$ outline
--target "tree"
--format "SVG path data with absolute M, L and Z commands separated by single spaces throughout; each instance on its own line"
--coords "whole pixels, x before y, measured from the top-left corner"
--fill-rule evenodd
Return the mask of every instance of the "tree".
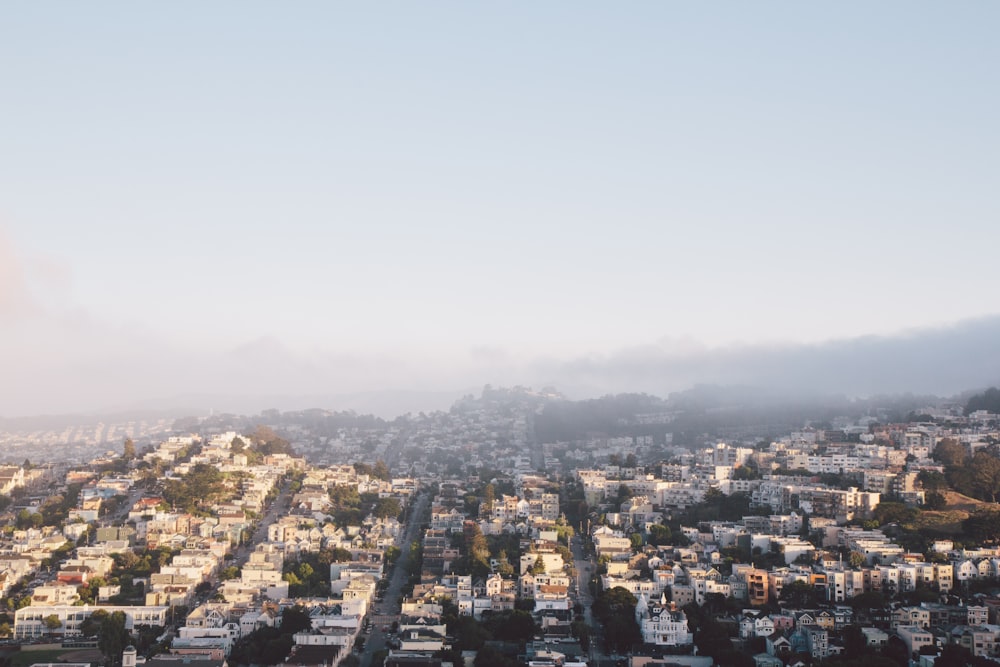
M 378 459 L 372 469 L 372 476 L 380 480 L 389 481 L 391 478 L 391 474 L 384 460 Z
M 844 650 L 844 657 L 850 660 L 858 658 L 868 652 L 867 640 L 862 631 L 860 626 L 852 624 L 847 626 L 844 630 L 843 634 Z
M 642 549 L 643 543 L 643 538 L 641 533 L 636 532 L 630 535 L 630 542 L 632 550 L 636 553 Z
M 866 562 L 865 556 L 861 552 L 855 551 L 851 551 L 848 557 L 848 562 L 849 566 L 855 569 L 861 568 Z
M 79 627 L 81 634 L 86 637 L 94 637 L 99 635 L 103 622 L 108 618 L 108 612 L 102 609 L 98 609 L 83 620 Z
M 946 477 L 940 472 L 932 470 L 922 470 L 918 473 L 917 480 L 927 492 L 937 492 L 948 488 Z
M 672 531 L 668 526 L 661 524 L 655 524 L 650 527 L 649 534 L 649 542 L 651 545 L 658 546 L 668 545 L 671 543 L 672 535 Z
M 287 607 L 282 613 L 281 632 L 284 634 L 293 635 L 298 632 L 312 628 L 312 620 L 307 610 L 299 604 L 293 607 Z
M 947 466 L 960 466 L 964 464 L 968 456 L 967 448 L 957 440 L 950 438 L 944 438 L 936 446 L 931 457 Z
M 947 505 L 947 499 L 943 494 L 936 491 L 929 491 L 925 497 L 925 506 L 928 510 L 937 511 L 946 509 Z
M 943 647 L 940 655 L 934 662 L 935 667 L 965 667 L 973 664 L 974 659 L 972 654 L 966 647 L 956 644 L 948 644 Z
M 129 635 L 126 629 L 126 618 L 124 612 L 116 611 L 108 615 L 101 624 L 98 636 L 98 647 L 104 656 L 107 664 L 113 667 L 121 664 L 121 656 L 122 652 L 129 642 Z
M 972 514 L 962 522 L 963 533 L 976 541 L 981 542 L 994 541 L 1000 538 L 1000 511 L 989 509 L 980 509 Z
M 916 508 L 910 507 L 903 503 L 899 502 L 881 502 L 875 509 L 872 515 L 873 519 L 879 522 L 879 525 L 885 525 L 889 523 L 894 523 L 903 524 L 912 522 L 918 516 L 919 512 Z
M 389 498 L 381 498 L 377 501 L 373 510 L 373 515 L 378 518 L 385 519 L 399 517 L 402 511 L 398 498 Z
M 991 413 L 1000 413 L 1000 389 L 995 387 L 991 387 L 982 393 L 972 396 L 967 403 L 964 410 L 964 414 L 967 415 L 979 410 L 984 410 Z
M 789 584 L 785 585 L 782 589 L 779 599 L 793 608 L 810 608 L 816 606 L 819 601 L 819 595 L 815 587 L 803 581 L 797 580 Z
M 523 642 L 531 639 L 536 631 L 536 624 L 530 612 L 520 610 L 507 611 L 491 616 L 484 624 L 489 632 L 498 640 Z
M 974 494 L 977 498 L 996 503 L 1000 492 L 1000 459 L 983 450 L 976 452 L 971 461 L 972 477 L 971 481 Z
M 477 653 L 474 663 L 474 667 L 516 667 L 518 663 L 514 660 L 508 658 L 491 646 L 483 646 Z
M 538 575 L 545 574 L 546 570 L 545 563 L 543 558 L 540 553 L 536 558 L 535 562 L 530 569 L 530 573 L 533 575 Z
M 604 591 L 597 595 L 592 607 L 593 614 L 600 620 L 604 621 L 615 615 L 624 613 L 633 614 L 637 603 L 637 598 L 628 590 L 620 586 L 616 586 Z
M 262 455 L 285 454 L 295 456 L 294 450 L 290 445 L 289 441 L 277 435 L 270 427 L 263 425 L 258 425 L 252 437 L 257 445 L 257 449 Z
M 136 448 L 134 442 L 131 437 L 126 437 L 123 444 L 123 450 L 122 459 L 127 462 L 133 461 L 137 456 Z
M 707 655 L 717 659 L 720 654 L 726 654 L 733 651 L 733 644 L 724 626 L 714 619 L 709 617 L 703 619 L 695 632 L 694 641 L 700 655 Z
M 483 497 L 480 508 L 481 513 L 485 513 L 487 515 L 492 516 L 495 502 L 495 488 L 493 484 L 489 483 L 484 488 L 483 493 Z
M 57 630 L 62 627 L 62 622 L 59 617 L 55 614 L 50 614 L 43 619 L 43 623 L 47 630 L 48 630 L 49 634 L 53 634 Z

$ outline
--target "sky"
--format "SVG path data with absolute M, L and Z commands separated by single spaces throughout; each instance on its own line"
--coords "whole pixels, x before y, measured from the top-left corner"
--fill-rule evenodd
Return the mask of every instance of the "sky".
M 0 369 L 0 415 L 100 409 L 186 393 L 327 394 L 381 390 L 456 390 L 487 383 L 559 380 L 525 370 L 584 360 L 611 360 L 646 348 L 671 358 L 781 345 L 800 346 L 950 327 L 1000 313 L 994 252 L 1000 239 L 999 42 L 994 38 L 1000 7 L 992 2 L 435 3 L 56 3 L 43 1 L 0 6 Z

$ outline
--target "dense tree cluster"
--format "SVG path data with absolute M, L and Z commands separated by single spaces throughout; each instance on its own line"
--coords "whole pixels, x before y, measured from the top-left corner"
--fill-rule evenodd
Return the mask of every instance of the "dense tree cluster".
M 1000 413 L 1000 388 L 992 387 L 979 394 L 972 396 L 967 403 L 964 410 L 964 414 L 968 415 L 975 411 L 982 410 L 996 414 Z
M 700 522 L 707 521 L 736 521 L 750 513 L 750 498 L 747 494 L 738 492 L 727 495 L 715 488 L 711 488 L 706 492 L 703 502 L 692 506 L 688 509 L 682 522 L 685 525 L 696 525 Z
M 984 449 L 979 449 L 971 456 L 966 446 L 954 439 L 946 438 L 937 444 L 933 453 L 934 458 L 945 466 L 944 479 L 951 488 L 965 495 L 989 502 L 997 502 L 1000 498 L 1000 453 L 996 444 Z
M 289 560 L 285 562 L 283 578 L 289 583 L 289 594 L 293 597 L 318 597 L 330 595 L 330 565 L 335 562 L 349 562 L 353 559 L 351 552 L 341 548 L 335 549 L 323 549 L 316 553 L 308 552 L 301 552 L 297 561 Z
M 188 473 L 181 478 L 168 480 L 164 486 L 163 496 L 166 501 L 175 507 L 186 512 L 195 513 L 202 507 L 208 506 L 222 498 L 227 491 L 223 474 L 213 465 L 200 463 L 193 466 Z
M 603 628 L 606 647 L 610 651 L 623 652 L 631 650 L 633 646 L 642 642 L 641 631 L 634 617 L 637 598 L 625 588 L 619 587 L 613 587 L 598 594 L 592 606 L 592 612 Z
M 234 646 L 229 658 L 230 664 L 240 664 L 273 665 L 284 661 L 294 644 L 293 637 L 296 633 L 311 627 L 312 623 L 308 611 L 300 606 L 286 608 L 282 613 L 280 628 L 263 627 L 257 630 L 241 640 Z
M 286 454 L 291 456 L 295 456 L 295 451 L 288 440 L 280 436 L 276 433 L 270 427 L 262 425 L 258 425 L 251 437 L 257 451 L 263 455 Z
M 402 506 L 397 498 L 379 498 L 378 493 L 359 493 L 356 486 L 350 485 L 337 485 L 330 488 L 328 493 L 332 503 L 332 507 L 329 513 L 333 518 L 334 523 L 339 527 L 360 526 L 369 514 L 382 518 L 400 517 L 402 513 Z

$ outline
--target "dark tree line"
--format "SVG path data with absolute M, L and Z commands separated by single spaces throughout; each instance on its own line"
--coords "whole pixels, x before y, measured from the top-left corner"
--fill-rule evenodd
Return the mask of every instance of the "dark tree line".
M 967 403 L 964 409 L 964 414 L 967 415 L 979 410 L 984 410 L 995 414 L 1000 413 L 1000 389 L 995 387 L 991 387 L 982 393 L 972 396 Z

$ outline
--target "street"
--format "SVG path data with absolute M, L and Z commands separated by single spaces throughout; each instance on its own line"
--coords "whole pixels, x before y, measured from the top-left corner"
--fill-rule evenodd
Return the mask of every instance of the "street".
M 411 555 L 409 545 L 419 538 L 420 527 L 423 521 L 429 502 L 429 496 L 423 491 L 416 499 L 409 515 L 409 520 L 404 534 L 397 544 L 401 550 L 400 556 L 393 566 L 388 584 L 381 602 L 376 602 L 369 616 L 394 616 L 400 614 L 402 590 L 408 578 Z M 373 621 L 371 634 L 361 654 L 361 667 L 370 667 L 374 654 L 386 648 L 387 633 L 382 630 L 382 624 Z

